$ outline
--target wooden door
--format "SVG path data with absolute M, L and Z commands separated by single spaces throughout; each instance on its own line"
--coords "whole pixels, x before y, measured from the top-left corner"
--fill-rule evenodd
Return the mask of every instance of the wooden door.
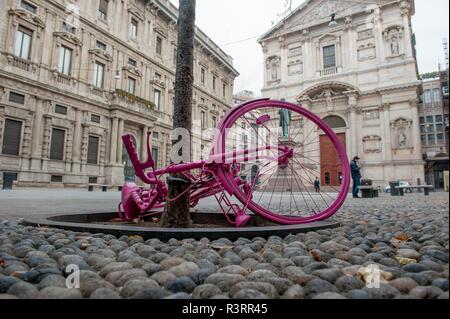
M 336 150 L 330 139 L 324 135 L 320 137 L 320 148 L 321 178 L 321 182 L 322 186 L 340 186 L 342 179 L 342 170 L 341 163 Z M 341 133 L 337 135 L 345 150 L 346 146 L 346 133 Z

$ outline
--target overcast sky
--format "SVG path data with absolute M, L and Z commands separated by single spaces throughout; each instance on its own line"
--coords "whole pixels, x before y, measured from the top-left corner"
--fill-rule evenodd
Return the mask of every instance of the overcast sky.
M 263 58 L 262 51 L 257 39 L 272 27 L 272 23 L 280 20 L 279 15 L 285 12 L 285 3 L 290 0 L 197 0 L 197 17 L 196 24 L 215 42 L 226 52 L 234 58 L 234 66 L 241 73 L 235 82 L 235 92 L 242 90 L 249 90 L 259 94 L 263 84 Z M 416 0 L 416 13 L 413 19 L 413 30 L 416 34 L 419 69 L 420 73 L 430 72 L 438 69 L 438 62 L 444 63 L 444 55 L 442 41 L 444 37 L 448 39 L 449 29 L 449 0 Z M 292 0 L 292 7 L 296 8 L 306 0 Z M 177 5 L 179 0 L 169 0 Z

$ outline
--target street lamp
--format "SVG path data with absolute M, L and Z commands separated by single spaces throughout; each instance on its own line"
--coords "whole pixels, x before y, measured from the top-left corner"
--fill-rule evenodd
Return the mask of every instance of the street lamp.
M 329 24 L 329 27 L 332 28 L 338 26 L 338 24 L 336 20 L 335 21 L 336 15 L 334 12 L 331 16 L 331 20 Z

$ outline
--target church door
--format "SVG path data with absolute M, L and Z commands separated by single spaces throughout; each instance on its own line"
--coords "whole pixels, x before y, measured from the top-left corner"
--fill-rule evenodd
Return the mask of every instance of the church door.
M 330 139 L 326 136 L 320 136 L 320 149 L 321 177 L 321 182 L 322 186 L 330 186 L 339 187 L 342 181 L 342 169 L 338 155 Z M 345 133 L 336 134 L 343 145 L 345 150 L 346 144 L 346 137 Z

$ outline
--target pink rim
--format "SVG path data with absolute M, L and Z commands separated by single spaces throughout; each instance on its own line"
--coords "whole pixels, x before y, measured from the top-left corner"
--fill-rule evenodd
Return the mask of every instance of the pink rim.
M 309 223 L 326 219 L 332 216 L 341 208 L 347 197 L 350 181 L 350 175 L 349 162 L 344 147 L 332 129 L 321 119 L 313 113 L 298 105 L 280 101 L 265 100 L 258 100 L 243 104 L 229 111 L 219 125 L 220 133 L 217 143 L 225 150 L 226 134 L 226 129 L 231 128 L 242 115 L 260 108 L 274 107 L 275 108 L 284 108 L 298 113 L 315 123 L 326 135 L 330 139 L 336 150 L 341 161 L 343 178 L 341 187 L 337 197 L 332 204 L 322 212 L 306 217 L 293 217 L 280 215 L 269 210 L 252 201 L 248 202 L 248 208 L 256 214 L 261 216 L 266 219 L 281 224 L 290 225 L 304 223 Z M 234 180 L 229 177 L 230 173 L 224 166 L 218 166 L 218 173 L 221 183 L 226 184 L 228 189 L 233 189 L 236 197 L 240 202 L 246 205 L 248 201 L 247 195 L 243 192 L 239 186 L 232 182 Z

